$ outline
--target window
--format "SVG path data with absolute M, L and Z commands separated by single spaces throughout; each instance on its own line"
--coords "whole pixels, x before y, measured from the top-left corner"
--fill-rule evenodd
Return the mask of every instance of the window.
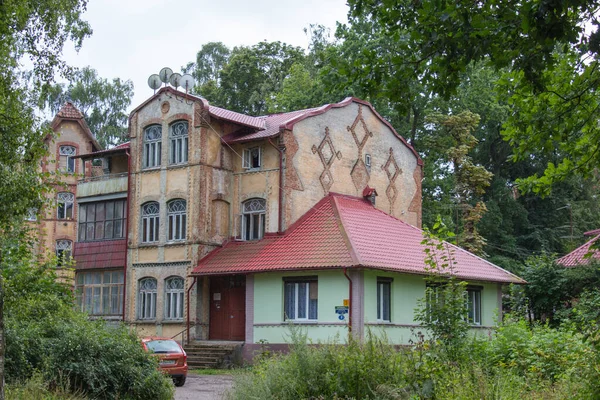
M 284 280 L 284 316 L 285 320 L 301 321 L 306 320 L 317 320 L 318 296 L 318 282 L 316 277 L 308 278 L 296 278 L 288 280 Z
M 57 201 L 58 205 L 57 212 L 57 219 L 73 219 L 73 213 L 74 201 L 75 197 L 73 193 L 66 192 L 62 192 L 57 194 Z
M 180 277 L 171 277 L 165 280 L 165 319 L 183 319 L 184 290 L 184 279 Z
M 162 129 L 160 125 L 153 125 L 146 128 L 144 134 L 143 166 L 143 168 L 150 168 L 160 166 L 161 162 L 161 151 Z
M 80 310 L 86 312 L 91 315 L 121 315 L 123 311 L 123 298 L 124 276 L 123 271 L 102 271 L 100 272 L 89 272 L 77 273 L 76 282 L 76 303 Z
M 260 239 L 264 236 L 265 224 L 266 201 L 263 199 L 252 199 L 243 203 L 242 208 L 241 231 L 242 240 L 256 240 Z
M 169 164 L 180 164 L 188 162 L 188 121 L 180 121 L 171 125 L 170 130 L 170 151 Z
M 27 210 L 27 214 L 25 218 L 27 222 L 28 221 L 33 221 L 31 222 L 37 221 L 38 208 L 30 208 Z
M 467 317 L 467 321 L 471 324 L 477 325 L 481 325 L 481 288 L 476 288 L 468 287 L 466 291 L 466 301 Z
M 126 217 L 126 210 L 127 204 L 124 198 L 119 200 L 115 200 L 93 203 L 85 203 L 79 204 L 79 209 L 78 240 L 81 242 L 99 240 L 121 239 L 125 237 Z
M 377 278 L 377 320 L 380 321 L 391 322 L 391 315 L 390 311 L 391 307 L 391 279 L 381 278 Z
M 68 240 L 56 240 L 56 246 L 57 266 L 60 267 L 65 266 L 70 261 L 72 252 L 72 241 Z
M 149 243 L 158 241 L 159 237 L 159 212 L 160 210 L 158 202 L 151 202 L 143 205 L 142 208 L 142 243 Z
M 372 167 L 371 166 L 371 155 L 369 154 L 365 154 L 365 166 L 368 168 Z
M 139 289 L 138 312 L 139 310 L 138 319 L 155 319 L 156 317 L 157 286 L 157 280 L 153 278 L 144 278 L 139 281 Z
M 75 173 L 75 159 L 71 157 L 76 156 L 76 148 L 72 146 L 59 146 L 59 168 L 63 171 L 70 173 Z
M 185 240 L 186 236 L 186 200 L 174 200 L 169 202 L 167 206 L 168 210 L 168 240 L 170 241 Z
M 244 169 L 261 169 L 261 154 L 260 147 L 255 147 L 248 149 L 244 149 L 243 161 L 243 165 Z

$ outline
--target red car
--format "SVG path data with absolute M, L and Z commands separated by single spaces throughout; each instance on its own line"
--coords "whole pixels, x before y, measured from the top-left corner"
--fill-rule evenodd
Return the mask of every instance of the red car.
M 145 350 L 152 354 L 155 354 L 159 359 L 159 365 L 160 369 L 171 376 L 175 385 L 179 387 L 184 385 L 186 380 L 188 368 L 187 361 L 187 355 L 179 343 L 172 339 L 160 337 L 148 337 L 142 339 L 142 344 Z

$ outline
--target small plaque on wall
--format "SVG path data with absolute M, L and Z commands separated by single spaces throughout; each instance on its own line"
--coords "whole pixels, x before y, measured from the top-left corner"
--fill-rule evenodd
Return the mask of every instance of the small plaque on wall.
M 213 300 L 216 301 L 220 301 L 221 299 L 221 293 L 214 293 L 213 296 Z

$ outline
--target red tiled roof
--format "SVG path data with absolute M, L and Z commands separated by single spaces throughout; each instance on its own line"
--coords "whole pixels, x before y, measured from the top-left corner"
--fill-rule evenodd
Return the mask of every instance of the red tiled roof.
M 124 152 L 125 150 L 130 148 L 130 142 L 127 142 L 120 144 L 111 148 L 104 150 L 97 151 L 90 153 L 73 156 L 72 158 L 75 158 L 88 159 L 96 157 L 107 154 Z
M 330 194 L 318 203 L 282 235 L 267 236 L 264 240 L 249 242 L 230 242 L 206 256 L 193 271 L 193 275 L 263 272 L 270 271 L 356 267 L 363 267 L 418 274 L 426 274 L 425 256 L 422 231 L 373 207 L 370 202 L 360 198 L 336 194 Z M 448 244 L 456 263 L 453 274 L 463 279 L 508 283 L 525 283 L 522 279 L 458 247 Z
M 91 242 L 75 242 L 73 256 L 76 261 L 75 270 L 87 269 L 91 269 L 125 267 L 127 245 L 125 239 L 118 240 Z
M 223 119 L 240 124 L 257 129 L 265 129 L 265 124 L 264 120 L 259 117 L 255 117 L 224 109 L 216 106 L 209 105 L 209 113 L 213 116 L 217 118 Z
M 586 236 L 594 236 L 600 234 L 600 229 L 596 229 L 594 230 L 588 231 L 583 234 Z
M 70 102 L 66 102 L 62 107 L 57 114 L 59 117 L 67 119 L 83 119 L 84 117 L 82 113 Z
M 557 264 L 567 267 L 574 267 L 589 264 L 592 259 L 600 261 L 600 251 L 595 249 L 591 250 L 591 257 L 585 257 L 590 251 L 590 247 L 594 242 L 600 238 L 599 234 L 592 239 L 570 253 L 562 257 L 557 260 Z

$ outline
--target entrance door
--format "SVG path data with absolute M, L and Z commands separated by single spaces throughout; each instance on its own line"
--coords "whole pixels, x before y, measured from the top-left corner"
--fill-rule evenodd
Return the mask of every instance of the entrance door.
M 209 339 L 214 340 L 234 340 L 241 341 L 245 340 L 245 276 L 241 275 L 217 277 L 210 277 L 210 310 L 209 333 Z

